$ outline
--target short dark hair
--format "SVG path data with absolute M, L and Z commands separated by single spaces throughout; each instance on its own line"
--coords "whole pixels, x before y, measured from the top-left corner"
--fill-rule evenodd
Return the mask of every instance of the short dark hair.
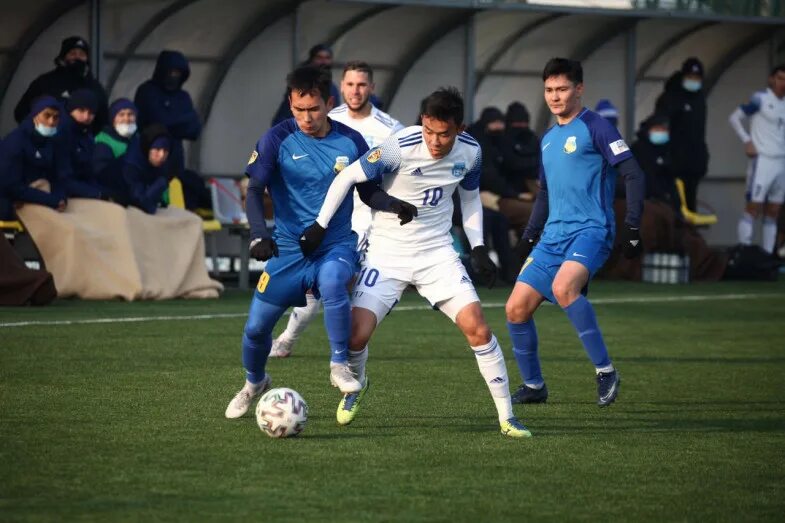
M 544 81 L 553 76 L 565 75 L 568 79 L 575 84 L 583 83 L 583 72 L 581 63 L 578 61 L 565 58 L 560 58 L 556 57 L 549 60 L 545 65 L 542 76 L 543 81 Z
M 297 68 L 287 75 L 287 97 L 290 97 L 293 91 L 297 91 L 301 96 L 316 91 L 320 94 L 323 100 L 327 102 L 330 96 L 331 80 L 329 71 L 323 68 L 311 66 L 302 66 Z
M 785 72 L 785 63 L 775 65 L 772 69 L 769 76 L 773 76 L 777 74 L 779 72 Z
M 422 101 L 420 112 L 421 116 L 427 116 L 434 119 L 446 122 L 453 120 L 456 125 L 462 125 L 464 116 L 464 106 L 462 97 L 459 91 L 454 87 L 442 87 L 432 93 Z
M 343 71 L 343 76 L 349 71 L 355 71 L 362 72 L 367 74 L 371 83 L 373 80 L 373 72 L 369 64 L 363 61 L 357 60 L 353 60 L 345 64 Z

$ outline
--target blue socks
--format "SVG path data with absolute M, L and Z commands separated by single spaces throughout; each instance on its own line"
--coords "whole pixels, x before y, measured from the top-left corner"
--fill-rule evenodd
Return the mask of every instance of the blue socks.
M 265 368 L 272 342 L 272 329 L 285 310 L 285 308 L 267 303 L 254 297 L 251 304 L 247 321 L 244 329 L 242 341 L 242 355 L 243 365 L 246 370 L 246 378 L 250 383 L 257 384 L 265 378 Z
M 331 362 L 344 364 L 348 363 L 348 345 L 351 332 L 351 308 L 349 294 L 347 286 L 353 274 L 352 268 L 346 263 L 336 260 L 331 260 L 321 265 L 317 278 L 319 292 L 321 296 L 324 310 L 324 320 L 331 351 Z
M 563 309 L 576 330 L 591 361 L 597 369 L 603 369 L 611 366 L 611 362 L 599 328 L 593 308 L 585 296 L 580 295 L 577 300 Z
M 541 385 L 544 381 L 543 379 L 538 356 L 538 340 L 535 323 L 533 317 L 529 321 L 521 323 L 516 323 L 506 322 L 513 346 L 513 353 L 515 358 L 522 378 L 525 384 L 531 386 L 536 386 Z

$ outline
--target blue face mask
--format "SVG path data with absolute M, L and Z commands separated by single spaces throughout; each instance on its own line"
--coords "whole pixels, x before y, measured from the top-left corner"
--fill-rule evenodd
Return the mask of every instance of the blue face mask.
M 699 80 L 687 79 L 683 79 L 682 85 L 684 89 L 690 92 L 696 92 L 700 90 L 702 86 L 702 82 Z
M 35 128 L 38 133 L 42 136 L 47 137 L 54 137 L 57 133 L 57 127 L 51 127 L 38 123 L 40 124 L 35 124 Z
M 649 134 L 649 139 L 652 144 L 657 145 L 661 145 L 665 144 L 669 142 L 669 131 L 650 131 Z

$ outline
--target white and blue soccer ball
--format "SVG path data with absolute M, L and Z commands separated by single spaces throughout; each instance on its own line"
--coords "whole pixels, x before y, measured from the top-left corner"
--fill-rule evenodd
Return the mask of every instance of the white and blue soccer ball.
M 267 435 L 274 438 L 283 438 L 295 436 L 303 431 L 306 425 L 308 417 L 308 406 L 300 394 L 291 388 L 275 388 L 266 392 L 260 399 L 256 408 L 256 418 L 259 428 Z

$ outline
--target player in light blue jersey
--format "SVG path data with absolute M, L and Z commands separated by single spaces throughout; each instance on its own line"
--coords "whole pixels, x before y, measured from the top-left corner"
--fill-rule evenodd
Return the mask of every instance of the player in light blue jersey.
M 580 62 L 556 57 L 546 64 L 543 74 L 545 101 L 558 122 L 545 133 L 541 141 L 542 160 L 539 191 L 530 220 L 516 249 L 524 263 L 506 305 L 507 320 L 515 357 L 524 382 L 512 398 L 515 403 L 543 403 L 548 395 L 538 359 L 538 341 L 533 314 L 544 300 L 558 304 L 567 314 L 596 370 L 598 405 L 603 407 L 615 402 L 621 379 L 610 359 L 592 307 L 585 295 L 589 281 L 605 262 L 613 247 L 615 234 L 613 200 L 616 171 L 625 177 L 627 204 L 624 229 L 620 233 L 624 255 L 629 258 L 640 255 L 642 245 L 639 232 L 645 186 L 644 175 L 617 130 L 606 119 L 582 106 L 583 74 Z
M 270 129 L 258 142 L 248 162 L 246 173 L 250 178 L 247 208 L 252 236 L 251 255 L 258 260 L 269 260 L 256 288 L 243 334 L 242 356 L 247 382 L 229 403 L 225 414 L 227 418 L 238 418 L 247 412 L 253 399 L 270 387 L 271 380 L 265 369 L 272 342 L 271 332 L 276 322 L 290 305 L 305 305 L 305 294 L 309 289 L 323 298 L 325 325 L 331 349 L 330 382 L 344 393 L 359 392 L 362 387 L 350 370 L 347 362 L 351 320 L 348 286 L 358 268 L 357 237 L 351 228 L 352 194 L 341 202 L 319 249 L 304 256 L 298 240 L 304 229 L 314 221 L 334 176 L 368 150 L 366 143 L 360 134 L 344 125 L 329 119 L 327 115 L 333 104 L 328 73 L 316 68 L 300 67 L 286 78 L 293 117 Z M 397 210 L 403 220 L 401 202 L 389 197 L 376 186 L 363 184 L 363 201 L 377 210 Z M 265 226 L 262 194 L 267 187 L 273 203 L 276 227 L 272 236 Z

